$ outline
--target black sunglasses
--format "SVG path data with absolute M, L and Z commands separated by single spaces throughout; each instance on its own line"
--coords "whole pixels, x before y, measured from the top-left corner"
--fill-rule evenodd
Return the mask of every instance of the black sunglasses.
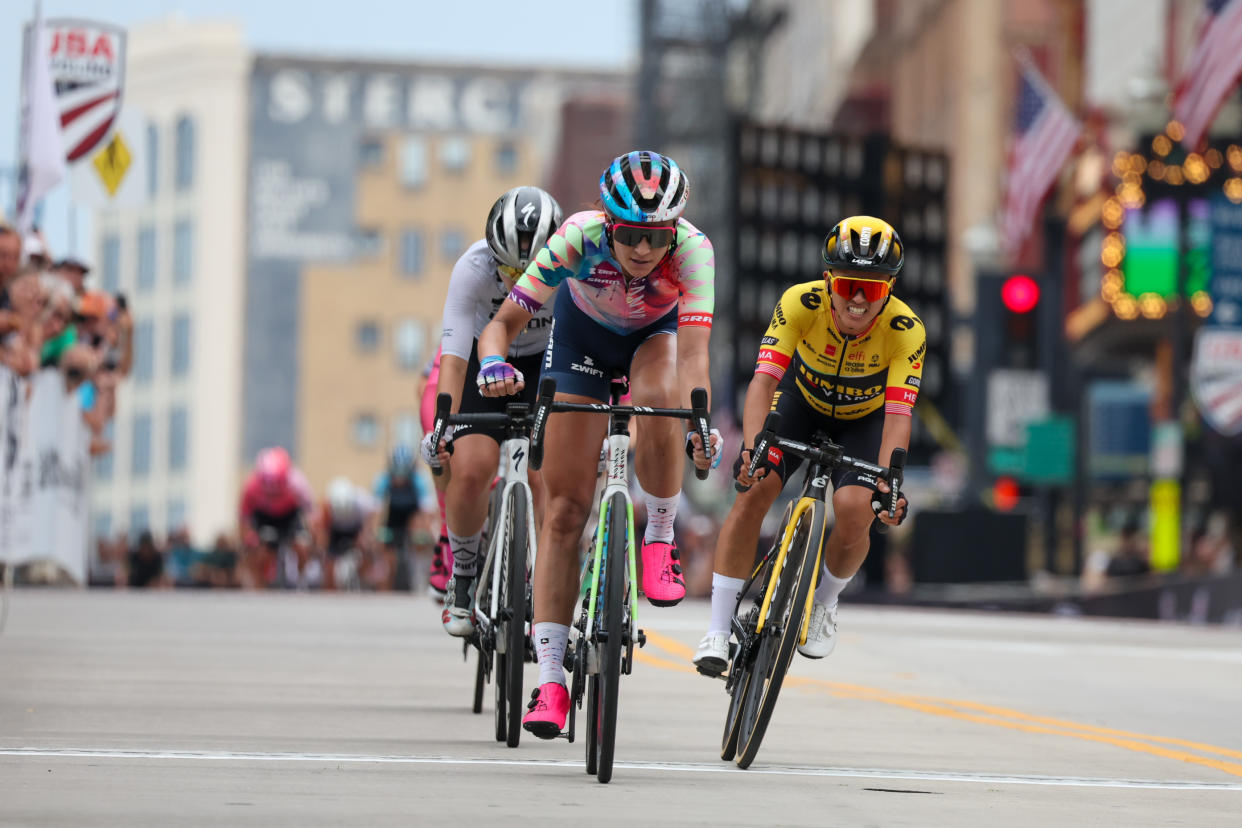
M 645 238 L 653 248 L 659 248 L 671 246 L 676 239 L 677 227 L 664 227 L 615 223 L 610 226 L 610 232 L 614 241 L 623 245 L 636 248 Z

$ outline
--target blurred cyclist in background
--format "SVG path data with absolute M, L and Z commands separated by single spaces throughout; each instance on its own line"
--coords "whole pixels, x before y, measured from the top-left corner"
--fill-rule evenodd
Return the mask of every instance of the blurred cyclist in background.
M 313 494 L 303 474 L 295 468 L 287 451 L 280 446 L 259 451 L 254 468 L 243 484 L 239 513 L 239 535 L 243 543 L 243 563 L 252 586 L 261 587 L 275 585 L 310 587 L 319 581 L 319 573 L 312 563 L 305 521 L 313 507 Z M 281 561 L 276 553 L 285 547 L 296 554 Z
M 544 190 L 528 185 L 507 190 L 494 204 L 485 223 L 485 237 L 473 243 L 454 265 L 444 309 L 438 391 L 452 396 L 452 411 L 466 413 L 504 412 L 509 402 L 534 402 L 542 358 L 551 328 L 552 304 L 527 318 L 504 348 L 505 358 L 531 379 L 526 391 L 513 398 L 485 398 L 475 379 L 481 369 L 476 349 L 477 339 L 525 269 L 561 224 L 562 212 L 558 203 Z M 488 494 L 497 474 L 500 444 L 505 438 L 504 427 L 457 426 L 437 448 L 430 445 L 431 434 L 425 435 L 422 450 L 427 464 L 447 467 L 450 442 L 454 453 L 445 496 L 448 533 L 453 554 L 453 589 L 442 615 L 443 626 L 450 635 L 467 637 L 473 630 L 471 598 L 488 505 Z M 542 490 L 538 474 L 531 472 L 530 482 L 537 515 L 542 504 Z
M 384 514 L 377 535 L 384 548 L 384 554 L 390 573 L 389 588 L 408 589 L 412 586 L 411 534 L 420 529 L 430 529 L 432 517 L 436 512 L 435 497 L 431 489 L 417 472 L 414 455 L 408 446 L 399 445 L 392 450 L 387 468 L 377 476 L 373 489 L 375 496 L 382 502 Z M 439 558 L 438 547 L 435 558 Z
M 361 575 L 365 558 L 373 546 L 374 520 L 379 510 L 379 504 L 367 491 L 353 484 L 347 477 L 336 477 L 329 484 L 326 498 L 321 507 L 315 527 L 317 536 L 318 548 L 324 552 L 324 589 L 361 589 Z

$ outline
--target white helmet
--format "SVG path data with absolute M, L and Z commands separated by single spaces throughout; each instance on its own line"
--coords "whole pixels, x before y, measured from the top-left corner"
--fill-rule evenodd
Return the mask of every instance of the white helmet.
M 336 477 L 330 483 L 328 489 L 328 503 L 334 515 L 340 517 L 349 515 L 357 510 L 357 499 L 354 486 L 351 481 L 344 477 Z
M 485 238 L 495 257 L 501 264 L 524 271 L 560 225 L 562 220 L 562 208 L 551 195 L 540 188 L 532 186 L 521 186 L 508 190 L 493 205 L 486 222 Z

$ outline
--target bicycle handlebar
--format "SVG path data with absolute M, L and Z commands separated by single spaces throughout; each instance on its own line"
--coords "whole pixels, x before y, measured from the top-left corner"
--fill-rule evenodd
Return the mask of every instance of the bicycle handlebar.
M 664 416 L 690 420 L 703 441 L 705 453 L 710 460 L 710 416 L 707 405 L 707 391 L 702 388 L 694 388 L 691 393 L 692 408 L 656 408 L 644 406 L 625 406 L 602 403 L 575 403 L 554 401 L 556 382 L 553 377 L 544 376 L 540 381 L 533 417 L 533 426 L 530 455 L 530 467 L 537 470 L 541 467 L 543 456 L 543 436 L 548 414 L 555 412 L 601 413 L 620 413 L 631 416 Z M 709 470 L 695 468 L 699 480 L 707 478 Z
M 846 467 L 854 470 L 869 473 L 890 483 L 889 516 L 895 519 L 906 456 L 906 448 L 894 448 L 890 458 L 890 465 L 886 467 L 845 455 L 841 446 L 827 439 L 815 446 L 781 437 L 776 434 L 780 421 L 780 413 L 773 411 L 768 414 L 761 432 L 756 437 L 748 468 L 748 476 L 753 477 L 772 448 L 790 452 L 811 462 L 831 468 Z M 735 481 L 735 489 L 739 492 L 747 492 L 750 487 Z
M 505 427 L 521 433 L 529 433 L 531 428 L 530 406 L 523 402 L 512 402 L 507 404 L 505 412 L 449 413 L 451 406 L 451 395 L 442 392 L 437 398 L 435 417 L 432 434 L 437 448 L 447 426 L 472 425 Z M 431 464 L 432 471 L 437 477 L 443 473 L 443 468 L 437 464 Z

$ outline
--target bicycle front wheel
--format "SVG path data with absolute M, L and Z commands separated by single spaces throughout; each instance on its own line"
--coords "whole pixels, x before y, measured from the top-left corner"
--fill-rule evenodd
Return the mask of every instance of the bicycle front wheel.
M 818 548 L 822 537 L 825 519 L 823 505 L 816 501 L 799 515 L 783 564 L 777 576 L 777 583 L 746 679 L 740 710 L 737 765 L 743 769 L 749 767 L 757 754 L 777 700 L 787 670 L 799 640 L 808 597 L 815 578 L 815 568 L 819 559 Z
M 596 608 L 598 651 L 600 658 L 597 692 L 589 695 L 596 698 L 595 709 L 588 712 L 589 725 L 595 729 L 596 775 L 600 783 L 608 783 L 612 777 L 622 649 L 626 632 L 624 628 L 624 607 L 628 569 L 629 524 L 627 502 L 623 494 L 617 493 L 609 499 L 606 529 L 604 570 L 600 595 L 603 605 Z
M 505 652 L 503 657 L 504 669 L 497 675 L 497 694 L 498 708 L 502 694 L 507 696 L 508 720 L 507 746 L 516 748 L 519 744 L 523 711 L 523 678 L 526 643 L 528 535 L 527 492 L 523 487 L 514 485 L 507 502 L 508 515 L 503 544 L 505 570 L 502 581 L 501 607 L 505 608 L 503 625 L 498 633 L 504 637 Z

